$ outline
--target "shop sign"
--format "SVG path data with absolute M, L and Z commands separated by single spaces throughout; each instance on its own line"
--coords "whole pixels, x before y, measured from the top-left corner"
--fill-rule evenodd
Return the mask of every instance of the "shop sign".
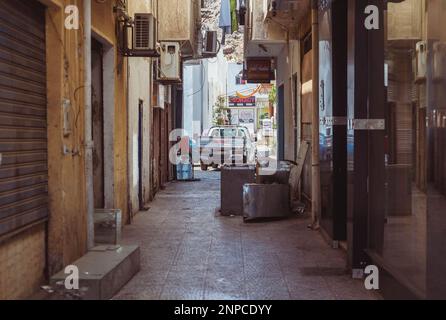
M 272 67 L 272 59 L 256 58 L 252 58 L 246 60 L 246 66 L 245 77 L 248 83 L 269 83 L 273 80 L 275 80 L 275 75 L 274 71 Z
M 229 106 L 232 107 L 255 107 L 256 105 L 256 98 L 255 96 L 243 98 L 236 96 L 230 96 L 229 99 Z

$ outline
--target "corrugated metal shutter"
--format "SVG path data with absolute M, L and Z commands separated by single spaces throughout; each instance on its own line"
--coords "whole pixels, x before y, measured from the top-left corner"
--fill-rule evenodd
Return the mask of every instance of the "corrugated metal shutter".
M 48 184 L 47 145 L 46 59 L 45 44 L 45 8 L 36 1 L 32 0 L 0 0 L 0 152 L 1 156 L 0 173 L 0 235 L 14 231 L 20 228 L 46 218 L 48 214 Z
M 410 104 L 397 104 L 396 109 L 396 127 L 397 159 L 397 164 L 412 164 L 413 152 L 413 127 L 412 129 L 413 124 L 412 105 Z

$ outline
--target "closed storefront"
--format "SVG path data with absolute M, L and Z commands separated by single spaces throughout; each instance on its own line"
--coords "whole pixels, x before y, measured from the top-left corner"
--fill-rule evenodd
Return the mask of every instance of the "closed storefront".
M 47 182 L 48 168 L 47 164 L 46 73 L 45 24 L 45 8 L 35 1 L 0 0 L 0 14 L 2 18 L 0 22 L 0 236 L 10 233 L 34 223 L 46 219 L 48 212 L 48 189 Z
M 417 298 L 444 299 L 446 295 L 444 242 L 446 238 L 445 145 L 446 110 L 444 93 L 446 86 L 446 35 L 442 22 L 446 17 L 446 6 L 443 0 L 411 0 L 382 2 L 374 1 L 383 19 L 378 29 L 368 30 L 362 27 L 364 9 L 370 1 L 349 1 L 349 20 L 352 25 L 349 38 L 349 59 L 352 65 L 348 75 L 349 93 L 349 117 L 351 124 L 348 128 L 348 231 L 349 261 L 353 269 L 360 269 L 369 264 L 378 265 L 380 272 L 380 288 L 385 298 Z
M 46 241 L 47 231 L 46 223 L 48 215 L 47 114 L 45 9 L 39 2 L 30 0 L 0 0 L 0 299 L 12 299 L 28 297 L 43 283 L 45 277 L 47 245 Z

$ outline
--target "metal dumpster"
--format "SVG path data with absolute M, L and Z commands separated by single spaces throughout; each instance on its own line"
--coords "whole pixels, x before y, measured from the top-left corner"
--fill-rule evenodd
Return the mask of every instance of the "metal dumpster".
M 275 183 L 280 184 L 289 184 L 290 172 L 293 164 L 288 161 L 279 161 L 276 168 L 273 166 L 266 168 L 262 168 L 261 171 L 264 174 L 258 174 L 256 183 L 260 184 L 271 184 Z
M 247 183 L 255 183 L 255 166 L 242 165 L 244 166 L 223 166 L 221 170 L 221 215 L 226 216 L 236 215 L 241 216 L 243 215 L 243 185 Z
M 245 184 L 243 187 L 243 217 L 245 222 L 257 219 L 268 218 L 284 218 L 291 215 L 290 202 L 290 186 L 283 184 Z

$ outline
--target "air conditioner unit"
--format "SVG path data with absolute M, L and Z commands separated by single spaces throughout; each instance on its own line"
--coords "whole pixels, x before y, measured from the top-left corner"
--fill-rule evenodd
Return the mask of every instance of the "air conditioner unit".
M 416 44 L 416 64 L 415 77 L 417 82 L 426 79 L 427 69 L 427 44 L 425 41 L 421 41 Z
M 203 48 L 203 54 L 206 55 L 216 55 L 218 52 L 218 48 L 217 31 L 207 31 L 204 39 Z
M 127 16 L 123 19 L 118 20 L 117 31 L 117 40 L 119 48 L 119 52 L 126 57 L 159 57 L 159 54 L 157 50 L 157 23 L 155 18 L 152 14 L 142 13 L 136 13 L 133 19 Z
M 155 50 L 157 41 L 156 36 L 156 20 L 152 14 L 140 13 L 136 13 L 134 17 L 133 45 L 133 50 Z
M 433 68 L 434 80 L 441 80 L 445 78 L 446 68 L 446 42 L 436 42 L 433 46 L 433 53 L 434 51 L 433 58 L 434 62 L 433 63 Z
M 161 42 L 160 49 L 160 54 L 158 74 L 158 81 L 175 82 L 181 82 L 181 77 L 180 48 L 180 44 L 177 42 Z

